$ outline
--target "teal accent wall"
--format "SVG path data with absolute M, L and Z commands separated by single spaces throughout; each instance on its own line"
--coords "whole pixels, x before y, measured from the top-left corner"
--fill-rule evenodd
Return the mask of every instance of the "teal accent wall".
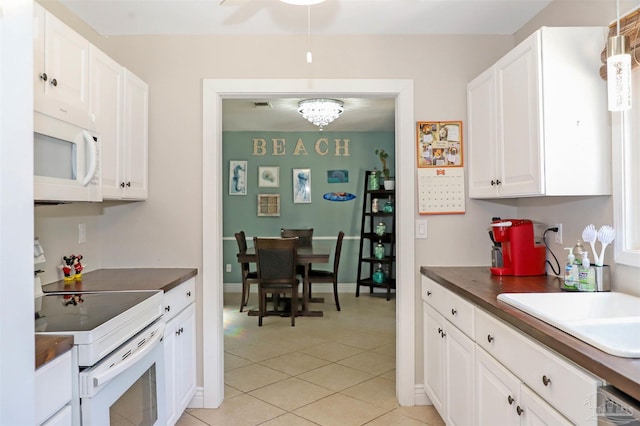
M 364 171 L 376 168 L 381 169 L 381 164 L 374 150 L 383 149 L 389 153 L 388 166 L 392 175 L 396 174 L 394 168 L 395 136 L 393 132 L 223 132 L 223 164 L 225 168 L 223 187 L 223 206 L 224 264 L 232 264 L 232 273 L 224 272 L 224 283 L 241 283 L 240 269 L 236 259 L 237 247 L 234 234 L 241 230 L 245 231 L 250 247 L 253 236 L 278 237 L 281 228 L 313 228 L 316 241 L 335 246 L 335 238 L 340 230 L 346 233 L 343 243 L 339 281 L 350 283 L 356 282 L 359 239 L 348 239 L 348 237 L 359 237 L 362 207 L 362 194 L 364 187 Z M 293 203 L 293 169 L 311 169 L 311 203 Z M 247 160 L 246 180 L 247 195 L 229 195 L 229 164 L 231 160 Z M 280 217 L 257 216 L 257 204 L 258 194 L 280 194 Z M 258 166 L 279 167 L 279 188 L 258 187 Z M 355 194 L 356 198 L 350 201 L 336 202 L 324 200 L 323 195 L 331 192 L 346 192 Z M 349 181 L 345 183 L 328 183 L 327 174 L 331 170 L 348 170 Z M 254 139 L 264 139 L 266 151 L 258 148 L 254 156 Z M 341 151 L 336 155 L 336 139 L 343 147 L 348 139 L 348 156 Z M 274 155 L 274 140 L 276 140 L 276 151 L 278 155 Z M 316 150 L 317 145 L 319 150 L 327 155 L 320 155 Z M 333 265 L 321 265 L 329 269 Z

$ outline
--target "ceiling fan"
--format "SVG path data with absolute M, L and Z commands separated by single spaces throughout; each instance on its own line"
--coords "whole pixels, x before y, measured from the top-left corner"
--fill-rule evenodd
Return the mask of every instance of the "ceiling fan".
M 298 6 L 307 6 L 307 39 L 308 49 L 306 53 L 306 60 L 308 64 L 312 63 L 311 40 L 311 6 L 325 2 L 327 0 L 278 0 L 282 3 Z M 263 7 L 266 3 L 262 2 L 262 5 L 258 7 L 253 7 L 251 11 L 239 12 L 243 14 L 242 18 L 245 19 L 249 18 L 258 11 L 259 7 Z M 220 0 L 220 5 L 229 4 L 242 1 L 245 3 L 251 3 L 255 1 L 251 0 Z M 234 20 L 235 20 L 239 17 L 236 16 Z M 269 3 L 272 5 L 275 3 Z

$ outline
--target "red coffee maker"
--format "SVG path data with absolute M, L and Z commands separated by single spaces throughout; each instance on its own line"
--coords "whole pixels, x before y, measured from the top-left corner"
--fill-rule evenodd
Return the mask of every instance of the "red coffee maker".
M 493 236 L 493 240 L 497 243 L 501 243 L 502 251 L 503 263 L 501 267 L 490 267 L 492 275 L 521 276 L 532 276 L 545 275 L 546 248 L 542 241 L 542 235 L 537 242 L 535 233 L 534 224 L 531 220 L 523 219 L 496 219 L 491 224 L 491 231 Z

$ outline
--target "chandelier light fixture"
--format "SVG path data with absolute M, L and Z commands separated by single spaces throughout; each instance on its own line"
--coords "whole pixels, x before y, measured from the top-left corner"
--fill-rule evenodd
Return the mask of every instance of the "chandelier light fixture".
M 319 131 L 323 131 L 323 127 L 334 121 L 336 119 L 343 113 L 344 109 L 343 102 L 335 99 L 317 98 L 303 100 L 298 103 L 298 112 L 308 121 L 319 127 Z
M 608 107 L 609 111 L 624 111 L 630 109 L 632 101 L 631 72 L 631 56 L 627 52 L 627 37 L 620 35 L 620 25 L 619 0 L 616 0 L 617 31 L 617 35 L 609 38 L 607 45 L 607 67 Z

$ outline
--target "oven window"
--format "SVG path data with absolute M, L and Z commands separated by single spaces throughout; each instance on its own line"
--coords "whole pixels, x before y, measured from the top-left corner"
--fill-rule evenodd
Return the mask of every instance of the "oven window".
M 156 366 L 155 362 L 121 397 L 113 403 L 109 410 L 110 425 L 118 425 L 129 424 L 143 426 L 152 426 L 158 419 L 158 406 L 156 386 Z
M 38 133 L 34 133 L 34 174 L 38 176 L 58 178 L 72 180 L 76 180 L 76 145 L 75 143 L 43 135 Z

